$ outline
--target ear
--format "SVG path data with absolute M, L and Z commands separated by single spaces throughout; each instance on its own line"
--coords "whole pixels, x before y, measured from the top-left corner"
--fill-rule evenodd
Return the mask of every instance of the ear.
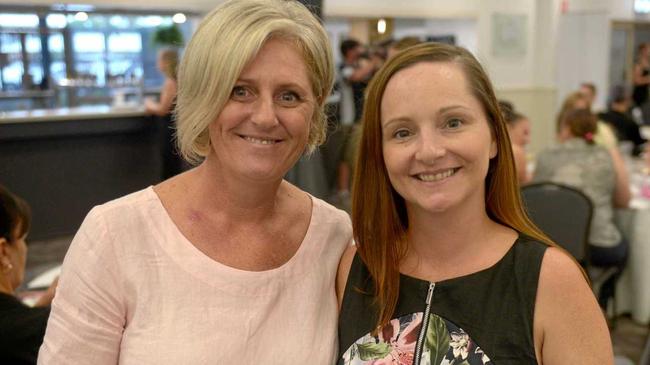
M 496 139 L 493 138 L 491 142 L 490 149 L 489 157 L 491 159 L 497 156 L 498 152 L 498 148 L 497 146 Z
M 8 242 L 5 237 L 1 237 L 0 240 L 0 258 L 7 256 L 8 256 L 8 251 L 7 251 L 9 243 Z

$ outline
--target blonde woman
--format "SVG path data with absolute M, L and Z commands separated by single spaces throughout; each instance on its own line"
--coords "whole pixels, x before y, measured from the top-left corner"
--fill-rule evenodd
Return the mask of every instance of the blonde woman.
M 224 2 L 203 20 L 185 51 L 179 71 L 179 89 L 177 105 L 178 139 L 182 155 L 199 165 L 160 184 L 94 208 L 83 223 L 64 261 L 60 283 L 38 362 L 45 364 L 184 364 L 333 363 L 336 349 L 336 316 L 335 274 L 340 257 L 351 238 L 351 227 L 347 215 L 286 182 L 283 177 L 305 150 L 311 150 L 323 141 L 325 129 L 324 103 L 330 92 L 334 75 L 329 41 L 319 21 L 299 2 L 279 0 L 241 0 Z

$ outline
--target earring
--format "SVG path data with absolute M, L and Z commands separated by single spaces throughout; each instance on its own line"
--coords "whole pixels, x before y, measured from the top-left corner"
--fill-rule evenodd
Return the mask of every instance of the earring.
M 4 257 L 1 261 L 2 265 L 2 271 L 3 273 L 7 273 L 11 271 L 13 269 L 13 265 L 5 258 Z

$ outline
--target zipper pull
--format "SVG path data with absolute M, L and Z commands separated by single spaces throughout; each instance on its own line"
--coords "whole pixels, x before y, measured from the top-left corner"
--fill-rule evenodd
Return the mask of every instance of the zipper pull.
M 430 282 L 426 299 L 426 303 L 428 306 L 431 302 L 432 296 L 436 284 L 434 282 Z

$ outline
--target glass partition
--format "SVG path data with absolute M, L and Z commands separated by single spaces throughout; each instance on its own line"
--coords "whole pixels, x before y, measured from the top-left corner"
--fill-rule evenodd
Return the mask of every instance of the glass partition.
M 127 93 L 139 94 L 158 91 L 164 78 L 156 66 L 157 53 L 162 46 L 153 43 L 154 35 L 159 28 L 174 25 L 180 30 L 186 42 L 191 37 L 193 16 L 189 16 L 186 23 L 175 24 L 171 14 L 151 14 L 124 12 L 109 13 L 105 12 L 73 12 L 61 7 L 22 12 L 6 11 L 0 6 L 0 109 L 8 109 L 3 100 L 11 91 L 11 97 L 23 93 L 31 98 L 35 93 L 42 92 L 54 93 L 54 105 L 67 106 L 91 103 L 110 103 L 115 88 L 128 89 Z

